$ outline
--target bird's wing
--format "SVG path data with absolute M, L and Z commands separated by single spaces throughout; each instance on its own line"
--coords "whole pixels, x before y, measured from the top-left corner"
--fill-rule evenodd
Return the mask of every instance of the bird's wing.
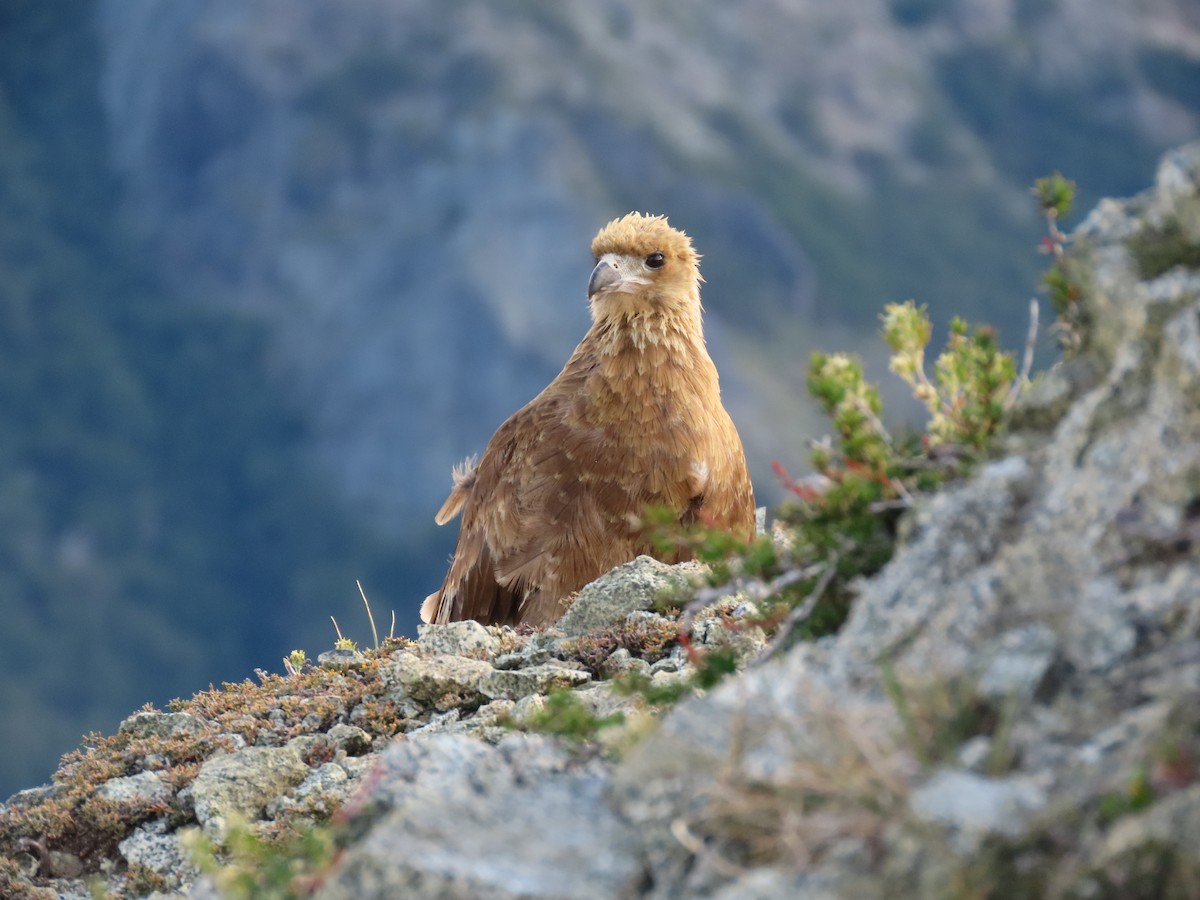
M 593 406 L 605 400 L 584 385 L 585 375 L 567 370 L 533 401 L 513 415 L 497 430 L 473 472 L 456 474 L 456 485 L 438 517 L 440 522 L 462 509 L 463 520 L 457 548 L 441 592 L 430 595 L 422 609 L 422 619 L 439 622 L 470 619 L 488 623 L 550 623 L 562 614 L 559 601 L 605 571 L 653 548 L 630 520 L 651 504 L 674 509 L 684 523 L 703 517 L 748 539 L 754 528 L 753 496 L 737 432 L 720 404 L 691 406 L 687 413 L 704 419 L 675 429 L 662 427 L 670 410 L 684 404 L 680 398 L 648 398 L 631 406 L 645 417 L 642 421 L 623 420 L 619 428 L 608 428 Z
M 553 501 L 554 466 L 544 466 L 544 447 L 558 439 L 566 396 L 548 389 L 508 419 L 494 434 L 469 480 L 456 479 L 455 486 L 438 516 L 438 522 L 446 521 L 461 510 L 463 517 L 458 543 L 442 589 L 428 598 L 422 608 L 423 620 L 441 622 L 469 619 L 492 623 L 516 623 L 527 619 L 521 613 L 522 600 L 545 583 L 551 549 L 543 540 Z
M 442 590 L 428 598 L 421 614 L 425 620 L 442 622 L 468 618 L 494 623 L 551 621 L 561 614 L 556 602 L 602 572 L 648 550 L 628 522 L 630 514 L 640 514 L 647 502 L 666 502 L 673 493 L 686 505 L 684 484 L 667 491 L 668 468 L 678 468 L 669 449 L 654 441 L 638 442 L 636 433 L 616 442 L 604 427 L 584 425 L 572 409 L 587 393 L 570 377 L 558 381 L 502 425 L 489 443 L 467 487 L 458 481 L 442 511 L 462 509 L 463 518 L 458 545 Z

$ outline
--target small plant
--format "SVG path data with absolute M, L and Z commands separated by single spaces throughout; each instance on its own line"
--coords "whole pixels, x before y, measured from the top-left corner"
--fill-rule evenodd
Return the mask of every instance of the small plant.
M 835 435 L 813 444 L 811 458 L 816 475 L 800 482 L 776 462 L 776 473 L 794 497 L 778 513 L 776 537 L 761 535 L 748 543 L 706 524 L 684 527 L 672 511 L 648 509 L 641 524 L 663 554 L 686 553 L 710 565 L 712 588 L 701 590 L 683 610 L 679 637 L 698 673 L 691 680 L 661 688 L 640 675 L 623 679 L 626 688 L 640 693 L 650 704 L 669 703 L 696 689 L 709 688 L 735 667 L 721 656 L 700 653 L 692 647 L 687 630 L 698 611 L 720 597 L 739 592 L 755 603 L 759 614 L 750 620 L 728 623 L 730 628 L 762 627 L 776 634 L 763 656 L 768 657 L 799 639 L 812 639 L 837 631 L 849 613 L 854 579 L 876 573 L 894 554 L 896 521 L 917 494 L 928 492 L 963 474 L 985 457 L 990 444 L 1002 433 L 1010 411 L 1028 379 L 1032 348 L 1019 375 L 1012 355 L 1000 348 L 993 330 L 954 319 L 946 347 L 934 362 L 932 376 L 926 369 L 926 349 L 933 333 L 926 311 L 911 301 L 888 305 L 881 317 L 883 337 L 892 349 L 891 370 L 907 382 L 931 414 L 926 433 L 894 436 L 885 425 L 880 390 L 865 378 L 861 362 L 851 355 L 814 353 L 809 364 L 808 389 L 832 421 Z
M 335 618 L 331 615 L 330 617 L 336 632 L 337 638 L 334 643 L 334 649 L 340 651 L 348 651 L 352 652 L 357 650 L 357 644 L 352 640 L 344 636 L 341 631 Z
M 600 717 L 591 712 L 572 689 L 561 689 L 547 694 L 544 707 L 532 715 L 526 724 L 529 729 L 543 733 L 561 736 L 576 741 L 593 740 L 601 729 L 624 723 L 624 715 L 619 712 Z
M 1000 349 L 993 332 L 955 319 L 946 348 L 936 359 L 932 379 L 925 369 L 925 351 L 933 331 L 924 309 L 911 301 L 889 305 L 881 317 L 883 336 L 892 349 L 890 369 L 906 381 L 931 414 L 926 434 L 894 437 L 883 424 L 883 408 L 878 389 L 864 378 L 861 362 L 848 354 L 814 354 L 809 364 L 808 389 L 832 420 L 836 436 L 814 444 L 811 457 L 816 477 L 798 483 L 779 465 L 776 470 L 795 497 L 779 516 L 790 529 L 791 558 L 813 573 L 802 585 L 809 595 L 819 585 L 826 595 L 810 617 L 808 631 L 837 628 L 848 609 L 850 580 L 877 572 L 893 555 L 896 519 L 918 493 L 934 490 L 947 480 L 962 475 L 984 456 L 991 441 L 1000 433 L 1027 373 L 1017 375 L 1012 355 Z
M 925 767 L 953 761 L 964 743 L 977 735 L 991 738 L 991 751 L 986 761 L 986 771 L 994 776 L 1010 770 L 1014 760 L 1009 734 L 1018 709 L 1015 700 L 995 703 L 980 697 L 972 680 L 959 678 L 948 681 L 932 677 L 926 679 L 900 678 L 889 664 L 881 668 L 881 683 L 895 710 L 906 740 L 917 760 Z
M 963 445 L 974 451 L 982 451 L 1001 429 L 1016 396 L 1012 389 L 1017 376 L 1013 356 L 1000 350 L 994 330 L 983 326 L 971 332 L 967 323 L 957 317 L 952 321 L 947 349 L 936 359 L 932 382 L 925 371 L 924 352 L 931 336 L 931 325 L 923 306 L 919 308 L 910 300 L 902 304 L 888 304 L 882 317 L 884 338 L 893 351 L 890 368 L 911 386 L 915 396 L 925 404 L 930 414 L 928 437 L 931 445 Z
M 222 897 L 231 900 L 295 900 L 308 896 L 335 859 L 337 851 L 332 830 L 326 826 L 307 827 L 272 840 L 263 837 L 244 821 L 234 821 L 229 824 L 222 853 L 205 834 L 196 828 L 184 833 L 184 846 L 195 865 L 204 873 L 211 876 Z
M 1033 192 L 1047 225 L 1047 234 L 1042 238 L 1041 251 L 1053 257 L 1051 268 L 1042 276 L 1042 284 L 1058 317 L 1055 328 L 1059 335 L 1059 343 L 1065 351 L 1075 352 L 1082 346 L 1084 325 L 1082 301 L 1086 293 L 1087 271 L 1081 264 L 1066 254 L 1068 239 L 1059 227 L 1059 221 L 1070 213 L 1077 188 L 1074 182 L 1056 172 L 1050 176 L 1035 181 Z
M 1167 219 L 1161 226 L 1144 225 L 1128 242 L 1129 249 L 1137 265 L 1142 279 L 1154 279 L 1178 266 L 1193 269 L 1200 269 L 1200 227 L 1188 228 L 1178 216 Z
M 1151 784 L 1149 769 L 1144 766 L 1138 766 L 1130 776 L 1123 790 L 1104 795 L 1100 800 L 1098 812 L 1099 825 L 1108 825 L 1125 816 L 1139 812 L 1149 807 L 1155 799 L 1155 792 Z
M 289 675 L 297 675 L 301 673 L 308 664 L 307 656 L 304 650 L 297 649 L 290 652 L 288 656 L 283 659 L 285 669 Z

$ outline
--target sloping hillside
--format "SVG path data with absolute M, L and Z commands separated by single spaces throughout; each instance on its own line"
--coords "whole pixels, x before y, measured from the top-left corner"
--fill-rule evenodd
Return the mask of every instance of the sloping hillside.
M 956 313 L 994 322 L 1017 344 L 1040 261 L 1033 251 L 1040 229 L 1026 192 L 1031 178 L 1059 167 L 1080 182 L 1086 198 L 1127 192 L 1146 182 L 1159 149 L 1198 134 L 1200 38 L 1191 0 L 1045 4 L 979 0 L 872 0 L 843 7 L 793 0 L 757 0 L 737 6 L 608 0 L 585 4 L 276 0 L 77 0 L 52 5 L 16 0 L 0 8 L 0 419 L 0 548 L 4 633 L 0 723 L 20 723 L 0 764 L 0 786 L 41 780 L 49 758 L 92 727 L 111 727 L 131 705 L 246 672 L 327 635 L 324 615 L 358 616 L 355 577 L 411 631 L 417 602 L 437 582 L 451 536 L 431 526 L 453 462 L 480 447 L 500 421 L 546 383 L 583 329 L 588 240 L 602 222 L 633 207 L 670 213 L 704 251 L 709 333 L 729 404 L 747 442 L 762 497 L 771 498 L 770 459 L 802 460 L 804 438 L 822 430 L 800 398 L 807 354 L 816 347 L 863 347 L 882 303 L 912 295 L 929 303 L 938 324 Z

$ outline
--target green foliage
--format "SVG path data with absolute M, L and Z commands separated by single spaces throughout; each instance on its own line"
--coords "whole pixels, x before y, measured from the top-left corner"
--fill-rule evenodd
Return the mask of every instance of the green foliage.
M 1076 194 L 1076 184 L 1056 172 L 1035 182 L 1033 192 L 1047 225 L 1047 233 L 1042 242 L 1042 251 L 1054 257 L 1052 265 L 1042 276 L 1041 281 L 1057 317 L 1056 327 L 1059 333 L 1059 344 L 1065 351 L 1076 352 L 1083 344 L 1086 325 L 1084 303 L 1090 279 L 1090 268 L 1076 256 L 1065 253 L 1068 239 L 1059 227 L 1058 220 L 1070 213 Z
M 1012 355 L 1001 350 L 992 329 L 984 327 L 969 333 L 968 325 L 957 317 L 952 321 L 947 349 L 935 361 L 933 383 L 925 376 L 924 350 L 933 330 L 923 307 L 919 308 L 910 300 L 903 304 L 888 304 L 883 317 L 885 339 L 893 351 L 890 368 L 912 387 L 915 396 L 925 404 L 931 416 L 928 428 L 930 444 L 961 444 L 979 452 L 999 432 L 1007 412 L 1016 371 Z
M 986 455 L 990 443 L 1000 434 L 1025 379 L 1018 376 L 1012 355 L 1000 349 L 994 331 L 953 320 L 945 349 L 934 362 L 932 380 L 926 370 L 925 355 L 933 328 L 924 308 L 910 302 L 888 305 L 881 317 L 883 337 L 892 349 L 891 369 L 908 383 L 931 414 L 926 434 L 894 438 L 884 425 L 881 392 L 865 378 L 861 362 L 851 355 L 814 353 L 809 363 L 808 390 L 832 421 L 835 436 L 813 445 L 814 478 L 798 483 L 777 463 L 776 471 L 795 497 L 779 511 L 780 541 L 764 534 L 747 543 L 706 525 L 684 527 L 670 510 L 648 510 L 643 523 L 662 554 L 692 556 L 711 565 L 713 584 L 757 585 L 758 616 L 748 623 L 732 623 L 734 629 L 752 625 L 784 630 L 775 641 L 814 638 L 837 631 L 849 613 L 853 580 L 876 573 L 893 556 L 896 520 L 917 493 L 930 491 L 966 472 Z M 711 688 L 736 667 L 736 656 L 724 647 L 721 651 L 691 652 L 696 671 L 690 680 L 663 687 L 638 674 L 621 680 L 625 689 L 639 693 L 652 705 L 671 703 L 694 690 Z
M 271 839 L 266 838 L 244 821 L 231 821 L 225 834 L 223 847 L 219 848 L 197 828 L 185 833 L 184 844 L 194 864 L 204 873 L 212 877 L 221 896 L 227 900 L 295 900 L 310 896 L 317 877 L 332 864 L 337 850 L 332 829 L 325 826 L 308 826 Z
M 1160 226 L 1146 225 L 1128 240 L 1128 246 L 1143 279 L 1155 278 L 1178 266 L 1191 269 L 1200 269 L 1200 214 L 1197 214 L 1196 227 L 1189 228 L 1177 217 L 1170 218 Z
M 290 652 L 283 660 L 286 671 L 290 674 L 298 674 L 303 671 L 308 664 L 307 653 L 301 649 L 297 649 Z
M 1062 218 L 1069 214 L 1076 192 L 1076 183 L 1063 177 L 1060 172 L 1056 172 L 1049 176 L 1035 180 L 1034 192 L 1044 213 L 1049 214 L 1052 210 L 1055 217 Z
M 909 746 L 918 760 L 925 766 L 932 766 L 954 760 L 963 744 L 972 737 L 985 736 L 992 738 L 992 750 L 988 764 L 988 774 L 998 775 L 1008 770 L 1013 762 L 1008 733 L 1016 712 L 1016 703 L 995 704 L 979 697 L 974 681 L 966 679 L 947 681 L 936 678 L 902 680 L 891 666 L 886 664 L 881 667 L 882 685 L 897 714 Z
M 547 734 L 557 735 L 576 741 L 592 741 L 601 729 L 624 723 L 624 715 L 618 712 L 600 718 L 588 709 L 575 692 L 569 689 L 551 691 L 546 697 L 544 707 L 531 716 L 526 725 L 532 730 Z
M 892 556 L 895 517 L 913 493 L 933 489 L 949 477 L 959 474 L 984 453 L 990 441 L 1001 431 L 1014 394 L 1015 366 L 1011 355 L 1000 350 L 993 331 L 983 328 L 973 330 L 956 318 L 945 350 L 935 361 L 933 381 L 926 374 L 924 356 L 933 329 L 924 309 L 910 302 L 889 305 L 882 317 L 884 338 L 892 348 L 891 369 L 906 381 L 930 412 L 929 432 L 921 438 L 894 439 L 882 422 L 883 409 L 878 390 L 864 379 L 861 363 L 849 355 L 814 354 L 809 366 L 809 389 L 833 422 L 837 440 L 815 444 L 811 460 L 821 480 L 802 485 L 781 474 L 797 499 L 782 515 L 793 531 L 793 557 L 807 565 L 836 566 L 836 577 L 831 596 L 843 595 L 846 580 L 875 572 Z
M 1140 765 L 1130 776 L 1123 790 L 1104 795 L 1100 800 L 1097 815 L 1101 825 L 1108 825 L 1125 816 L 1139 812 L 1147 808 L 1154 802 L 1156 794 L 1151 783 L 1148 768 Z

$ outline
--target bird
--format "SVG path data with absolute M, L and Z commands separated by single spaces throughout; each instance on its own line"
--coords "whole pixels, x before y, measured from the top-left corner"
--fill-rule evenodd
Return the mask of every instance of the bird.
M 594 263 L 586 289 L 592 324 L 560 372 L 544 390 L 500 425 L 479 458 L 469 458 L 453 468 L 451 493 L 434 518 L 440 526 L 462 514 L 458 541 L 441 589 L 425 598 L 420 615 L 427 624 L 473 619 L 482 624 L 545 626 L 560 618 L 574 593 L 609 570 L 646 553 L 670 564 L 692 557 L 688 550 L 658 551 L 640 520 L 647 507 L 667 508 L 683 526 L 701 522 L 748 541 L 755 533 L 755 500 L 739 433 L 721 401 L 717 370 L 707 351 L 702 325 L 699 256 L 687 234 L 670 226 L 665 216 L 632 212 L 601 227 L 591 245 Z

